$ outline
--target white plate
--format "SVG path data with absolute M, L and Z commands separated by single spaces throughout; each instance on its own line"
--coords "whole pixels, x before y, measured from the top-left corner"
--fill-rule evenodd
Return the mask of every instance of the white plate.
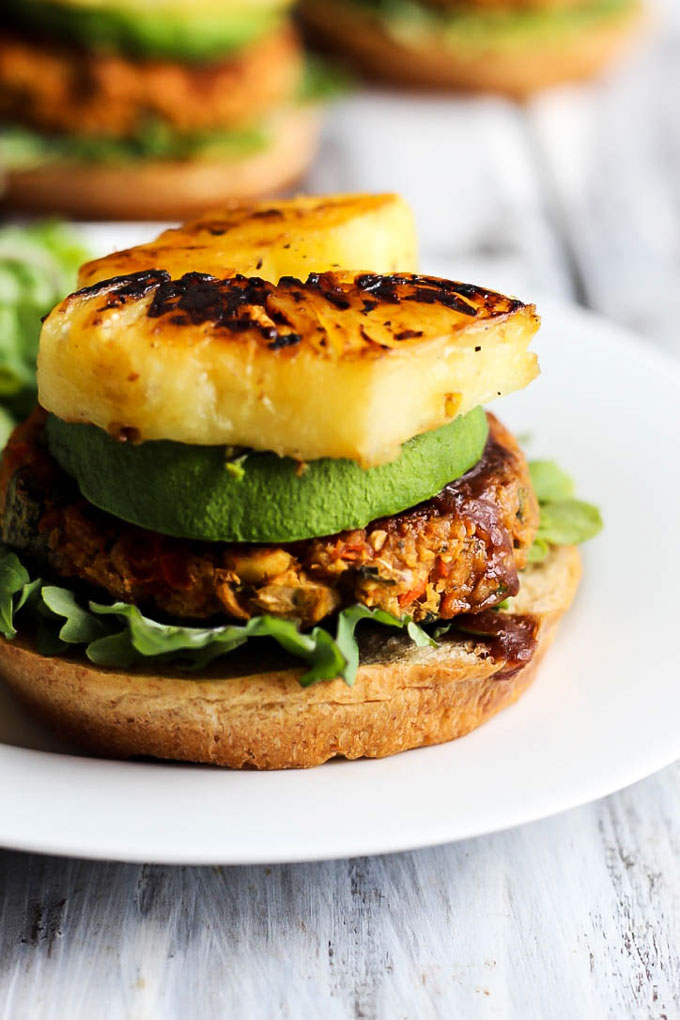
M 0 844 L 22 849 L 96 858 L 177 863 L 269 863 L 389 852 L 456 840 L 534 820 L 608 794 L 680 758 L 680 676 L 677 647 L 680 558 L 680 454 L 680 368 L 618 330 L 577 310 L 547 306 L 538 345 L 544 375 L 527 390 L 498 404 L 502 417 L 519 433 L 531 433 L 530 454 L 554 457 L 577 478 L 580 494 L 602 506 L 607 530 L 585 549 L 585 576 L 579 595 L 534 685 L 519 703 L 464 740 L 379 761 L 337 762 L 307 772 L 239 773 L 205 767 L 100 761 L 63 752 L 7 702 L 0 739 Z

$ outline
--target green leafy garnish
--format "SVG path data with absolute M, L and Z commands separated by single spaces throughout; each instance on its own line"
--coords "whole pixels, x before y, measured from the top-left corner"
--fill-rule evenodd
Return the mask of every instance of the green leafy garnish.
M 5 125 L 0 133 L 0 163 L 12 169 L 30 168 L 57 161 L 120 163 L 149 159 L 183 160 L 197 158 L 241 158 L 265 148 L 269 141 L 271 133 L 269 125 L 264 123 L 236 129 L 213 130 L 196 133 L 181 133 L 159 118 L 147 117 L 132 134 L 126 137 L 99 135 L 42 135 L 23 126 Z
M 538 499 L 541 504 L 559 500 L 563 500 L 571 498 L 574 492 L 574 482 L 555 462 L 546 460 L 534 460 L 529 462 L 529 470 L 533 489 Z
M 348 71 L 333 64 L 315 54 L 306 53 L 303 73 L 299 93 L 300 102 L 327 102 L 338 98 L 350 91 L 353 83 L 352 77 Z
M 86 605 L 69 589 L 43 583 L 40 577 L 33 580 L 15 553 L 0 546 L 0 633 L 10 640 L 16 636 L 14 618 L 25 606 L 37 627 L 39 652 L 46 655 L 55 655 L 80 647 L 94 664 L 125 669 L 151 660 L 189 671 L 199 670 L 256 638 L 266 638 L 274 641 L 285 651 L 303 661 L 309 667 L 300 678 L 301 685 L 307 686 L 318 681 L 342 678 L 349 686 L 355 682 L 359 659 L 359 651 L 355 635 L 357 624 L 363 620 L 405 631 L 417 646 L 436 643 L 407 616 L 399 619 L 382 610 L 355 605 L 338 613 L 335 636 L 321 625 L 303 634 L 294 622 L 270 616 L 255 617 L 244 624 L 228 624 L 211 627 L 184 626 L 162 623 L 145 616 L 136 606 L 122 602 L 104 605 L 90 601 Z
M 250 450 L 242 451 L 241 448 L 227 447 L 225 450 L 225 470 L 237 481 L 242 481 L 245 476 L 245 464 L 251 452 Z
M 0 229 L 0 443 L 3 447 L 14 422 L 14 416 L 24 416 L 36 401 L 35 365 L 42 317 L 75 286 L 77 269 L 88 256 L 71 229 L 57 222 L 45 222 L 26 226 L 7 226 Z
M 40 578 L 33 581 L 15 553 L 4 551 L 0 561 L 0 632 L 5 638 L 11 639 L 17 635 L 13 620 L 14 614 L 23 608 L 28 602 L 31 596 L 39 587 L 41 583 Z
M 570 545 L 585 542 L 599 533 L 603 526 L 599 510 L 593 505 L 574 498 L 574 485 L 572 479 L 552 461 L 536 460 L 529 463 L 532 484 L 540 506 L 540 524 L 533 544 L 527 557 L 530 563 L 542 562 L 547 556 L 551 545 Z

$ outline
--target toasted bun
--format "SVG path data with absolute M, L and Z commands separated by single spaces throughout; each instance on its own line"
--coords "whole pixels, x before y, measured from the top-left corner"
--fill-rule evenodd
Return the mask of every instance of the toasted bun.
M 302 16 L 311 38 L 323 46 L 344 52 L 365 74 L 405 86 L 437 90 L 485 91 L 520 99 L 549 86 L 593 77 L 624 51 L 632 41 L 643 19 L 641 4 L 632 5 L 618 16 L 610 16 L 579 31 L 537 44 L 530 41 L 525 45 L 515 41 L 506 47 L 489 47 L 483 51 L 454 46 L 451 42 L 439 44 L 432 38 L 425 43 L 417 38 L 411 43 L 390 34 L 378 18 L 357 4 L 340 0 L 302 0 Z
M 319 126 L 318 112 L 311 108 L 297 108 L 272 126 L 270 145 L 243 158 L 169 162 L 148 160 L 135 163 L 52 163 L 29 169 L 9 171 L 2 182 L 1 200 L 4 208 L 16 212 L 66 215 L 82 219 L 172 219 L 184 219 L 231 199 L 246 200 L 278 193 L 294 185 L 305 172 L 315 153 Z
M 27 708 L 71 740 L 100 755 L 115 757 L 153 756 L 157 758 L 266 769 L 315 766 L 333 757 L 382 757 L 416 747 L 444 742 L 463 736 L 518 699 L 532 681 L 540 661 L 553 638 L 558 621 L 572 601 L 581 574 L 580 557 L 575 546 L 553 550 L 545 562 L 524 571 L 520 595 L 513 601 L 513 612 L 531 614 L 538 619 L 538 645 L 531 663 L 512 676 L 498 679 L 505 663 L 489 656 L 488 647 L 471 639 L 443 638 L 438 647 L 417 648 L 399 636 L 387 638 L 375 632 L 364 651 L 356 683 L 352 688 L 338 680 L 301 688 L 296 668 L 256 670 L 243 663 L 228 674 L 222 664 L 196 680 L 142 673 L 131 675 L 64 659 L 40 657 L 26 641 L 0 642 L 0 674 Z

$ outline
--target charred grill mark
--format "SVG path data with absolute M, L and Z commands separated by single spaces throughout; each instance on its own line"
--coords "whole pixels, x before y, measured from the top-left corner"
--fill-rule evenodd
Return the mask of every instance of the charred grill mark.
M 279 309 L 271 309 L 268 313 L 275 325 L 293 327 L 293 324 L 284 312 Z
M 258 331 L 270 349 L 276 350 L 299 344 L 301 337 L 296 333 L 279 333 L 278 327 L 288 327 L 292 325 L 286 315 L 279 309 L 270 307 L 270 299 L 275 290 L 274 286 L 258 277 L 249 278 L 239 275 L 223 280 L 201 273 L 187 273 L 178 280 L 169 280 L 160 284 L 147 311 L 149 317 L 154 319 L 170 314 L 170 321 L 180 325 L 200 325 L 207 322 L 234 332 Z M 248 309 L 262 308 L 272 324 L 262 324 Z
M 283 219 L 284 215 L 281 209 L 275 208 L 270 208 L 270 209 L 255 211 L 251 211 L 249 215 L 253 219 L 263 219 L 267 220 L 278 219 Z
M 115 277 L 81 288 L 74 293 L 71 297 L 87 299 L 101 295 L 107 295 L 107 301 L 103 308 L 110 308 L 122 305 L 129 300 L 138 300 L 145 296 L 152 290 L 170 281 L 170 274 L 164 270 L 148 270 Z
M 363 274 L 356 278 L 355 283 L 360 290 L 370 294 L 387 303 L 399 303 L 406 300 L 428 304 L 440 304 L 471 317 L 477 317 L 479 310 L 475 303 L 481 304 L 485 311 L 490 312 L 502 305 L 504 312 L 511 313 L 522 308 L 522 303 L 515 299 L 508 299 L 496 293 L 476 286 L 418 274 L 393 274 L 389 275 Z
M 275 351 L 281 349 L 299 344 L 301 340 L 301 336 L 295 333 L 288 334 L 278 335 L 272 342 L 267 345 L 268 349 Z
M 364 273 L 356 276 L 336 272 L 310 273 L 305 283 L 293 276 L 285 276 L 275 285 L 257 276 L 248 277 L 238 274 L 221 279 L 208 273 L 190 272 L 174 280 L 167 271 L 154 269 L 112 278 L 78 290 L 72 297 L 88 298 L 104 296 L 105 303 L 94 311 L 93 316 L 152 294 L 146 312 L 149 319 L 167 318 L 177 328 L 209 324 L 233 334 L 252 332 L 259 335 L 272 351 L 296 346 L 306 334 L 299 326 L 290 305 L 309 302 L 312 315 L 316 314 L 319 298 L 338 310 L 367 317 L 367 328 L 358 325 L 351 316 L 336 317 L 332 325 L 351 345 L 361 339 L 366 348 L 389 350 L 392 343 L 419 339 L 425 335 L 425 329 L 397 327 L 389 344 L 371 335 L 370 325 L 379 317 L 385 329 L 391 329 L 394 318 L 388 306 L 411 302 L 415 304 L 443 306 L 471 319 L 504 316 L 524 307 L 521 302 L 474 286 L 422 275 L 398 273 L 386 275 Z M 278 214 L 278 210 L 265 210 L 261 215 Z M 280 307 L 288 303 L 288 313 Z M 317 328 L 324 337 L 326 329 Z M 318 336 L 314 342 L 323 347 Z
M 388 303 L 397 303 L 401 300 L 395 288 L 407 278 L 394 275 L 390 276 L 382 276 L 374 274 L 364 274 L 356 278 L 355 283 L 360 290 L 371 294 L 380 301 Z
M 342 287 L 336 282 L 333 273 L 325 273 L 321 274 L 313 273 L 307 277 L 306 285 L 308 288 L 315 289 L 331 304 L 335 307 L 341 310 L 346 310 L 351 307 L 351 303 Z

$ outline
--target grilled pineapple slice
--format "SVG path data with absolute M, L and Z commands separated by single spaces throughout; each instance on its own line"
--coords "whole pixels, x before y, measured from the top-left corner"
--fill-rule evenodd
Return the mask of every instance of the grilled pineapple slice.
M 539 324 L 534 307 L 472 286 L 416 275 L 312 274 L 305 284 L 288 276 L 275 285 L 239 276 L 223 281 L 194 272 L 174 281 L 164 271 L 149 271 L 98 284 L 68 297 L 47 317 L 42 330 L 38 367 L 40 404 L 66 421 L 92 423 L 125 440 L 169 439 L 193 444 L 229 444 L 273 451 L 305 461 L 321 457 L 352 458 L 368 467 L 398 457 L 402 443 L 415 435 L 440 426 L 477 405 L 526 385 L 537 373 L 536 357 L 527 348 Z
M 299 197 L 291 200 L 238 205 L 191 220 L 179 228 L 166 230 L 155 241 L 87 263 L 80 269 L 79 284 L 84 286 L 119 275 L 152 269 L 166 269 L 174 278 L 190 271 L 209 273 L 220 278 L 239 273 L 275 282 L 285 275 L 306 276 L 310 273 L 341 269 L 363 270 L 372 272 L 415 271 L 417 267 L 417 241 L 413 214 L 406 202 L 396 194 Z

